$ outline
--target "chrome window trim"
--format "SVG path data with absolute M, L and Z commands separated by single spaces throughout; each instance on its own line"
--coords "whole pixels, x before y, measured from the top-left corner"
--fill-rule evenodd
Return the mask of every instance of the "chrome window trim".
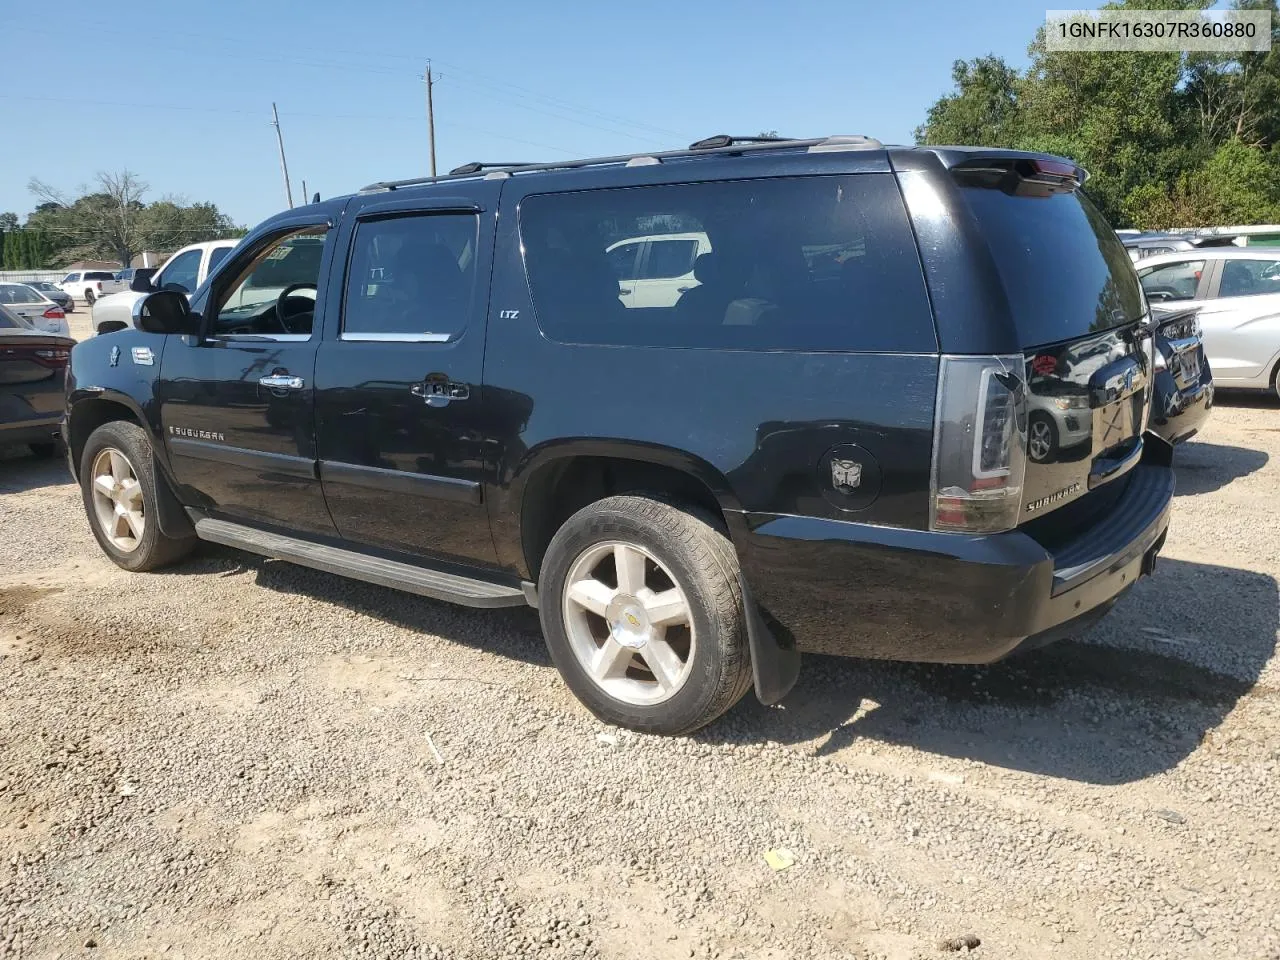
M 444 333 L 423 333 L 413 334 L 409 333 L 343 332 L 340 336 L 341 340 L 351 342 L 398 342 L 421 343 L 446 343 L 455 339 L 455 335 Z
M 211 335 L 206 339 L 227 342 L 306 342 L 314 338 L 312 334 L 218 334 Z

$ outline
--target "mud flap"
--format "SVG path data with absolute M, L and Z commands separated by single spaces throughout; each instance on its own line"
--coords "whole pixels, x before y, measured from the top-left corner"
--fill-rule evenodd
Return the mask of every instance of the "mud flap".
M 741 583 L 743 593 L 755 691 L 760 702 L 767 705 L 775 704 L 784 698 L 797 682 L 800 666 L 800 654 L 789 637 L 781 637 L 767 625 L 746 583 L 743 579 Z
M 156 513 L 161 532 L 170 538 L 185 539 L 196 535 L 190 519 L 174 493 L 165 474 L 153 455 L 151 466 L 152 481 L 154 486 L 152 501 L 156 506 Z

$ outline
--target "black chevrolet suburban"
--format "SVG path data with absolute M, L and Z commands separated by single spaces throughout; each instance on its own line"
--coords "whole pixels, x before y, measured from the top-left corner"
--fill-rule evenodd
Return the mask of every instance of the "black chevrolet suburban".
M 280 213 L 254 230 L 191 298 L 155 291 L 135 307 L 135 326 L 76 345 L 68 378 L 64 437 L 94 535 L 117 565 L 140 572 L 180 559 L 202 539 L 430 597 L 481 607 L 536 605 L 553 660 L 579 699 L 604 720 L 650 732 L 686 733 L 720 716 L 752 686 L 764 702 L 778 701 L 795 683 L 801 652 L 954 663 L 983 662 L 1084 630 L 1153 567 L 1168 525 L 1173 486 L 1169 445 L 1148 433 L 1153 365 L 1150 315 L 1126 250 L 1082 191 L 1086 172 L 1062 158 L 998 149 L 885 146 L 864 136 L 752 142 L 724 136 L 668 153 L 547 164 L 469 165 L 437 178 L 374 184 L 357 194 Z M 1028 455 L 1028 425 L 1044 414 L 1063 426 L 1052 449 Z

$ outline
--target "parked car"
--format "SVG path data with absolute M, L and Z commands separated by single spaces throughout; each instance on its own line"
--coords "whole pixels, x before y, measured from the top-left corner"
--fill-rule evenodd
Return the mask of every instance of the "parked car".
M 686 291 L 699 284 L 695 271 L 699 257 L 712 251 L 706 233 L 683 233 L 629 238 L 612 243 L 606 250 L 612 272 L 619 282 L 619 296 L 625 307 L 672 307 Z
M 1154 312 L 1168 314 L 1195 306 L 1204 349 L 1217 388 L 1265 390 L 1280 394 L 1280 249 L 1250 248 L 1212 248 L 1157 256 L 1141 262 L 1137 272 Z
M 1085 630 L 1153 567 L 1167 530 L 1174 487 L 1168 445 L 1143 438 L 1151 403 L 1152 343 L 1141 286 L 1120 241 L 1080 189 L 1086 173 L 1062 158 L 993 148 L 891 147 L 857 136 L 750 144 L 722 136 L 674 153 L 500 169 L 471 164 L 448 176 L 373 185 L 356 194 L 281 213 L 254 229 L 193 297 L 161 289 L 134 305 L 137 327 L 81 342 L 73 352 L 64 432 L 92 531 L 106 554 L 126 570 L 148 570 L 176 561 L 203 539 L 477 608 L 535 604 L 552 657 L 570 687 L 599 718 L 645 731 L 683 733 L 716 719 L 750 688 L 773 703 L 793 686 L 801 650 L 916 661 L 980 663 Z M 708 236 L 701 281 L 668 307 L 625 305 L 608 252 L 617 240 L 669 237 L 674 226 Z M 1029 459 L 1026 427 L 1032 405 L 1060 397 L 1087 397 L 1089 433 L 1069 458 Z
M 124 285 L 115 279 L 115 273 L 108 271 L 76 271 L 67 274 L 58 285 L 61 290 L 74 298 L 84 300 L 90 307 L 100 298 L 125 289 Z
M 139 268 L 131 277 L 130 286 L 124 291 L 102 299 L 93 307 L 92 326 L 95 333 L 101 334 L 123 329 L 133 324 L 133 309 L 148 292 L 161 289 L 174 290 L 190 295 L 201 285 L 239 241 L 232 239 L 200 242 L 183 248 L 174 253 L 158 271 L 148 272 L 151 268 Z
M 74 312 L 74 298 L 60 289 L 56 284 L 48 281 L 28 281 L 26 284 L 56 303 L 67 313 Z
M 57 452 L 57 436 L 63 412 L 65 387 L 65 371 L 74 341 L 66 337 L 52 335 L 34 328 L 6 305 L 0 303 L 0 446 L 25 443 L 36 456 L 51 457 Z
M 0 302 L 25 320 L 34 328 L 40 331 L 66 337 L 70 335 L 69 325 L 63 308 L 28 284 L 0 282 Z
M 1168 311 L 1152 308 L 1155 321 L 1154 387 L 1149 429 L 1171 444 L 1181 443 L 1191 438 L 1202 428 L 1213 406 L 1214 382 L 1210 365 L 1205 354 L 1196 308 Z
M 1121 236 L 1132 261 L 1144 260 L 1148 257 L 1168 253 L 1211 247 L 1221 247 L 1234 245 L 1235 236 L 1231 235 L 1202 236 L 1178 234 L 1140 233 Z

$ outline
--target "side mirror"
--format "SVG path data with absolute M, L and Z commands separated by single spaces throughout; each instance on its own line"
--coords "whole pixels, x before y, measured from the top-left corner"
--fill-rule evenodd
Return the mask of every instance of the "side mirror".
M 156 268 L 139 268 L 134 273 L 129 285 L 131 291 L 143 293 L 150 293 L 155 290 L 150 280 L 156 271 Z
M 189 334 L 197 332 L 195 320 L 186 296 L 172 291 L 158 291 L 149 294 L 135 304 L 132 315 L 135 327 L 145 332 L 161 334 Z

